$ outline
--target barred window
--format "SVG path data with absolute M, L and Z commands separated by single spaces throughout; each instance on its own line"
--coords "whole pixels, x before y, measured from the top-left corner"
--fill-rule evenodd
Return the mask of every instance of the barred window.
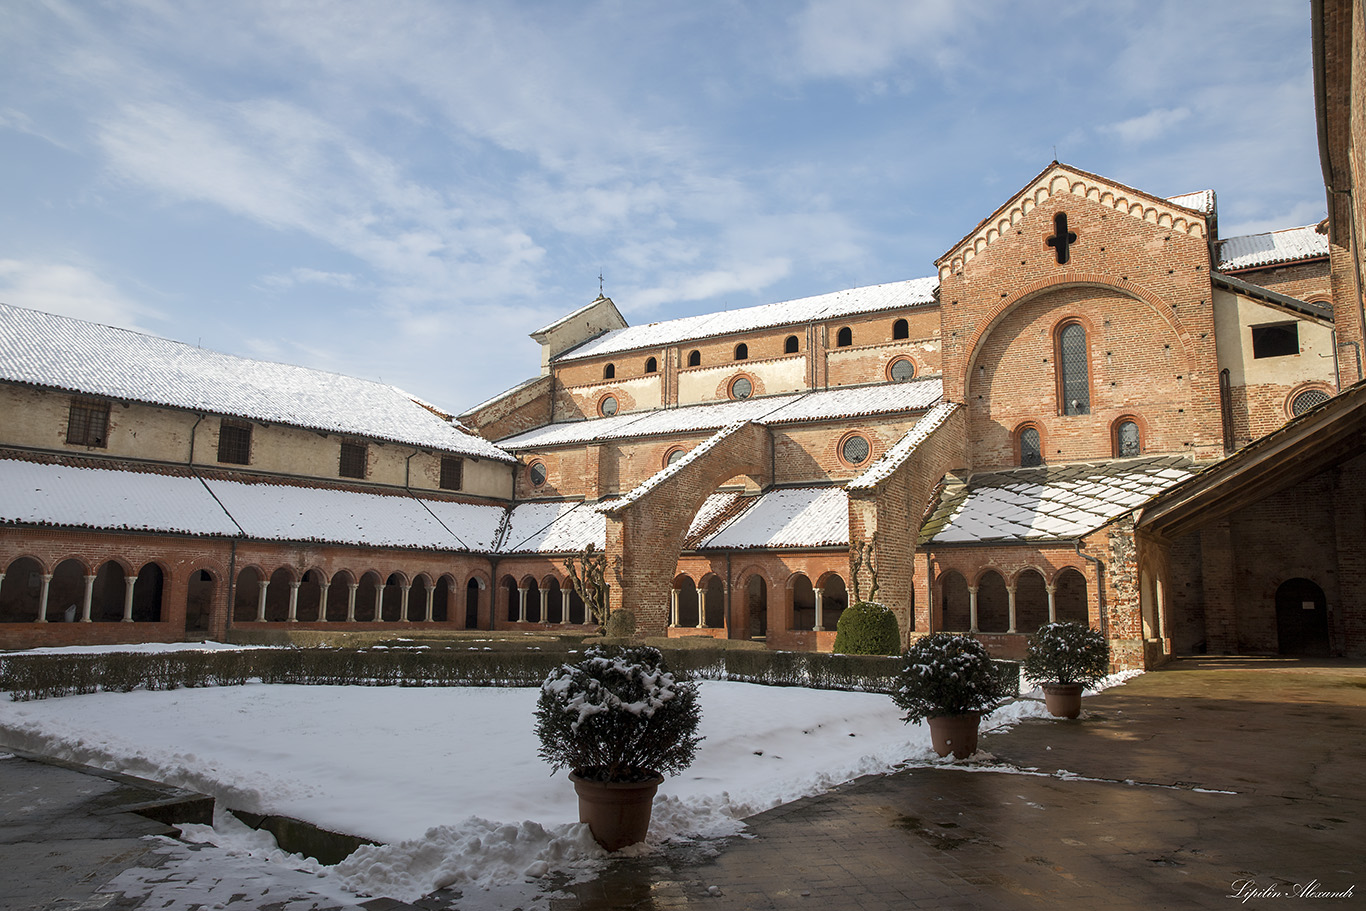
M 340 450 L 339 475 L 343 477 L 363 479 L 367 476 L 367 464 L 368 448 L 367 444 L 343 441 Z
M 73 397 L 70 406 L 66 442 L 70 445 L 79 445 L 103 448 L 107 446 L 110 406 L 109 400 Z
M 1027 426 L 1019 432 L 1020 467 L 1039 467 L 1043 463 L 1040 431 L 1035 427 Z
M 910 359 L 904 358 L 899 358 L 890 364 L 889 375 L 894 382 L 904 382 L 913 379 L 915 375 L 915 365 Z
M 439 488 L 453 490 L 461 489 L 463 478 L 463 459 L 456 457 L 442 457 L 440 471 Z
M 841 448 L 841 457 L 851 465 L 860 465 L 868 459 L 871 449 L 868 439 L 861 435 L 850 435 L 843 442 Z
M 1079 323 L 1068 323 L 1059 334 L 1059 348 L 1060 384 L 1063 401 L 1063 414 L 1068 415 L 1090 414 L 1087 341 L 1084 328 Z
M 599 403 L 599 413 L 604 416 L 611 416 L 616 414 L 619 409 L 619 404 L 617 400 L 614 396 L 609 395 L 602 398 Z
M 731 397 L 735 399 L 748 399 L 753 393 L 753 384 L 748 378 L 741 376 L 734 380 L 730 388 Z
M 1291 410 L 1293 416 L 1297 416 L 1329 400 L 1329 395 L 1320 389 L 1310 389 L 1296 395 L 1292 401 Z
M 221 463 L 225 463 L 246 465 L 250 463 L 251 438 L 252 434 L 251 425 L 247 423 L 223 420 L 220 425 L 217 460 Z

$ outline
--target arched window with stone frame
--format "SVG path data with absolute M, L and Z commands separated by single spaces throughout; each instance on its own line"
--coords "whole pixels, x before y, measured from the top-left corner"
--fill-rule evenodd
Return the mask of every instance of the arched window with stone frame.
M 1056 333 L 1056 354 L 1059 412 L 1064 415 L 1082 415 L 1091 413 L 1090 377 L 1089 372 L 1089 355 L 1086 329 L 1080 321 L 1074 319 L 1062 322 Z
M 1113 455 L 1118 458 L 1132 457 L 1141 455 L 1143 450 L 1142 427 L 1137 417 L 1133 415 L 1123 415 L 1112 424 L 1112 433 Z

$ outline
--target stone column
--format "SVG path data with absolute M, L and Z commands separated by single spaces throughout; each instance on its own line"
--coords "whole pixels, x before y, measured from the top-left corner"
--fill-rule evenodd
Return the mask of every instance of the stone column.
M 387 586 L 382 584 L 376 587 L 373 622 L 378 623 L 383 622 L 382 611 L 382 605 L 384 590 Z
M 269 584 L 269 580 L 258 580 L 259 589 L 256 622 L 265 622 L 266 608 L 267 592 Z
M 125 597 L 123 622 L 129 623 L 133 622 L 133 611 L 134 589 L 138 577 L 135 575 L 125 578 Z M 262 609 L 264 609 L 264 589 L 262 595 Z
M 1052 584 L 1045 585 L 1048 601 L 1048 617 L 1049 623 L 1053 623 L 1057 621 L 1057 614 L 1055 597 L 1056 593 L 1056 585 Z
M 356 598 L 359 585 L 357 582 L 348 583 L 349 587 L 347 618 L 347 622 L 355 622 L 356 606 Z
M 814 631 L 823 631 L 823 601 L 824 591 L 823 587 L 814 589 L 815 610 Z
M 569 618 L 570 600 L 571 593 L 569 590 L 561 589 L 561 616 L 560 621 L 561 625 L 569 623 L 568 616 Z
M 84 575 L 85 582 L 81 618 L 81 622 L 91 622 L 91 616 L 93 597 L 93 586 L 97 576 L 95 575 Z M 4 578 L 0 573 L 0 581 Z
M 400 616 L 399 619 L 402 622 L 408 622 L 409 618 L 409 600 L 411 584 L 402 584 L 401 589 Z
M 48 621 L 46 617 L 51 578 L 52 580 L 54 574 L 48 573 L 41 576 L 42 581 L 41 586 L 37 622 L 44 623 Z M 130 616 L 125 619 L 132 619 Z
M 287 622 L 293 623 L 297 622 L 297 605 L 299 588 L 302 583 L 299 581 L 290 581 L 290 589 Z
M 426 590 L 425 621 L 429 623 L 434 622 L 434 607 L 435 585 L 429 585 Z
M 696 628 L 701 629 L 705 627 L 706 601 L 707 589 L 700 588 L 696 590 L 697 596 L 698 618 Z
M 978 586 L 968 586 L 970 602 L 969 600 L 970 622 L 970 632 L 974 633 L 979 632 L 978 619 Z
M 671 588 L 670 619 L 670 627 L 677 627 L 679 623 L 679 590 L 676 588 Z
M 549 621 L 548 609 L 549 605 L 549 593 L 548 589 L 543 588 L 539 589 L 540 601 L 540 622 L 548 625 Z
M 1017 633 L 1016 593 L 1016 588 L 1014 585 L 1007 587 L 1008 599 L 1008 633 Z
M 327 608 L 330 585 L 330 581 L 324 581 L 320 583 L 320 598 L 318 616 L 317 618 L 318 622 L 327 622 Z
M 527 622 L 527 595 L 528 589 L 524 587 L 518 587 L 519 597 L 519 601 L 518 622 Z

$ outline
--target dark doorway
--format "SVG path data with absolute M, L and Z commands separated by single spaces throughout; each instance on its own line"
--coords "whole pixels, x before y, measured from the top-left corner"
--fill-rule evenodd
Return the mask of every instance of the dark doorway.
M 478 580 L 471 578 L 467 584 L 466 593 L 465 615 L 464 628 L 470 630 L 479 629 L 479 598 L 480 586 Z
M 1276 593 L 1276 613 L 1279 654 L 1317 657 L 1327 657 L 1329 653 L 1328 625 L 1326 597 L 1320 586 L 1306 578 L 1293 578 L 1281 584 Z

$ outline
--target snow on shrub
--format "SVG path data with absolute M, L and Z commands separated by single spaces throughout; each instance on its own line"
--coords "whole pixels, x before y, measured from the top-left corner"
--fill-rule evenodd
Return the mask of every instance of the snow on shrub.
M 665 668 L 661 651 L 651 647 L 634 647 L 618 650 L 591 648 L 580 662 L 560 666 L 544 680 L 536 709 L 536 733 L 542 744 L 538 754 L 556 770 L 567 768 L 588 779 L 614 782 L 646 780 L 655 773 L 675 775 L 691 764 L 701 738 L 696 732 L 701 716 L 696 684 L 679 680 Z
M 1101 632 L 1073 620 L 1045 624 L 1030 637 L 1024 668 L 1025 675 L 1033 681 L 1068 684 L 1080 684 L 1088 688 L 1093 687 L 1110 672 L 1110 657 L 1108 643 Z
M 993 662 L 982 644 L 971 636 L 935 633 L 917 640 L 904 655 L 897 688 L 892 697 L 896 705 L 907 712 L 903 719 L 910 723 L 941 716 L 990 711 L 1006 700 L 1018 694 L 1018 666 L 1005 662 Z

